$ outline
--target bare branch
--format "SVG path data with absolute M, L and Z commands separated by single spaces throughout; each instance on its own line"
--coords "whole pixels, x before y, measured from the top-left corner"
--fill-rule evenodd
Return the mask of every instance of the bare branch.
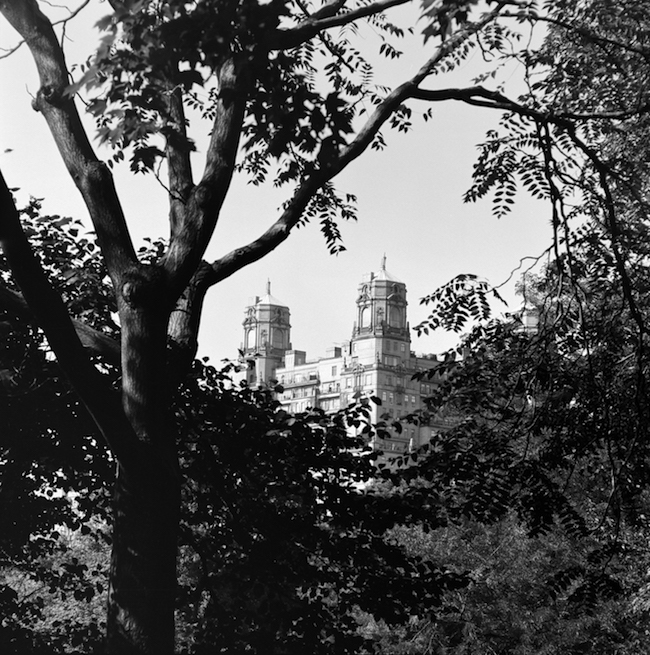
M 535 110 L 512 100 L 498 92 L 487 89 L 481 86 L 475 86 L 466 88 L 450 88 L 434 90 L 415 88 L 411 94 L 411 98 L 435 102 L 450 100 L 458 100 L 470 105 L 491 108 L 506 111 L 515 111 L 520 114 L 535 118 L 540 118 L 544 116 L 543 112 Z
M 499 92 L 493 91 L 480 86 L 463 88 L 451 88 L 431 90 L 417 88 L 412 92 L 411 98 L 434 102 L 450 100 L 458 100 L 470 105 L 512 112 L 537 120 L 554 123 L 560 125 L 568 125 L 568 121 L 617 120 L 622 120 L 650 112 L 650 104 L 646 103 L 628 110 L 607 112 L 557 112 L 538 110 L 511 99 Z
M 52 26 L 63 25 L 65 29 L 66 24 L 75 17 L 89 4 L 91 0 L 85 0 L 74 10 L 72 10 L 68 16 L 52 23 Z M 8 57 L 16 51 L 26 42 L 22 38 L 15 47 L 8 49 L 0 48 L 0 49 L 4 54 L 0 55 L 0 60 Z
M 513 278 L 517 273 L 520 278 L 525 278 L 528 272 L 538 264 L 540 260 L 551 252 L 552 246 L 550 246 L 543 250 L 541 254 L 534 256 L 525 256 L 520 259 L 518 265 L 513 269 L 511 271 L 507 278 L 493 287 L 493 290 L 497 290 L 506 286 Z M 532 262 L 523 273 L 520 272 L 523 267 L 524 261 L 529 260 Z
M 4 59 L 9 57 L 10 56 L 20 48 L 25 42 L 24 40 L 20 40 L 14 47 L 8 49 L 2 48 L 0 48 L 0 49 L 4 53 L 0 55 L 0 59 Z

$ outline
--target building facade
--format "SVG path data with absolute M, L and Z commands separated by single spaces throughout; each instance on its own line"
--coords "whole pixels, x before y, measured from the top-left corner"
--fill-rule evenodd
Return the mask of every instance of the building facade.
M 244 323 L 244 341 L 241 349 L 247 383 L 252 386 L 278 383 L 283 389 L 278 398 L 289 412 L 301 412 L 310 407 L 319 407 L 326 411 L 335 411 L 345 407 L 361 395 L 378 397 L 381 401 L 380 407 L 371 402 L 372 421 L 398 419 L 427 408 L 425 400 L 431 393 L 436 380 L 414 380 L 414 374 L 434 368 L 438 361 L 435 356 L 417 357 L 411 349 L 410 329 L 407 318 L 407 286 L 387 271 L 385 256 L 379 271 L 364 276 L 358 287 L 356 310 L 357 319 L 353 326 L 351 339 L 326 351 L 325 356 L 310 360 L 304 351 L 293 349 L 290 339 L 290 309 L 271 295 L 269 283 L 266 295 L 253 301 L 247 308 Z M 444 428 L 444 420 L 438 418 L 415 424 L 404 423 L 402 433 L 391 431 L 387 439 L 375 438 L 375 446 L 388 451 L 405 452 L 428 442 L 434 431 Z

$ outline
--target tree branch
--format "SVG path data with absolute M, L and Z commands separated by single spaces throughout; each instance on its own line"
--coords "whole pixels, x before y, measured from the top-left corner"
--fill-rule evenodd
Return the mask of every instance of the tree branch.
M 411 98 L 434 102 L 450 100 L 457 100 L 473 106 L 477 106 L 512 112 L 537 120 L 567 126 L 570 121 L 615 120 L 622 120 L 650 112 L 650 104 L 644 104 L 635 108 L 621 111 L 581 113 L 573 112 L 560 112 L 544 111 L 538 110 L 511 99 L 499 92 L 493 91 L 480 86 L 463 88 L 453 88 L 430 90 L 417 88 L 412 91 Z
M 411 79 L 394 89 L 378 106 L 354 139 L 347 145 L 331 163 L 322 165 L 304 179 L 278 219 L 269 229 L 256 240 L 229 253 L 212 264 L 213 273 L 209 284 L 214 284 L 247 265 L 260 259 L 273 250 L 288 237 L 292 229 L 296 226 L 314 194 L 319 188 L 334 177 L 364 152 L 374 139 L 379 130 L 404 101 L 412 97 L 421 82 L 434 72 L 437 65 L 454 50 L 498 15 L 504 4 L 499 4 L 495 9 L 485 15 L 479 20 L 462 28 L 437 47 L 436 51 Z
M 132 266 L 137 260 L 111 174 L 105 164 L 98 160 L 91 146 L 73 101 L 66 93 L 69 82 L 64 55 L 50 21 L 40 10 L 35 0 L 4 0 L 0 5 L 0 11 L 26 42 L 32 54 L 39 74 L 41 86 L 33 103 L 34 109 L 41 112 L 46 120 L 68 171 L 83 197 L 91 217 L 115 287 L 119 288 L 119 279 L 122 271 Z
M 562 28 L 568 31 L 573 31 L 587 40 L 600 45 L 610 45 L 641 56 L 647 58 L 650 52 L 647 48 L 642 48 L 606 37 L 597 34 L 577 24 L 571 23 L 549 16 L 544 16 L 532 13 L 526 16 L 532 22 L 544 22 L 554 26 Z M 522 15 L 515 13 L 505 12 L 501 15 L 505 18 L 514 18 L 521 19 Z
M 185 289 L 200 263 L 206 248 L 213 233 L 233 176 L 248 92 L 248 83 L 244 66 L 232 59 L 225 62 L 217 72 L 219 87 L 219 99 L 216 109 L 216 115 L 207 152 L 205 169 L 201 181 L 193 190 L 184 208 L 183 216 L 172 236 L 169 247 L 161 262 L 168 276 L 169 288 L 173 298 L 178 298 Z
M 42 329 L 63 371 L 85 405 L 115 456 L 129 461 L 132 441 L 135 437 L 122 410 L 119 396 L 111 391 L 102 376 L 91 362 L 78 336 L 62 299 L 50 284 L 21 227 L 19 215 L 10 192 L 0 172 L 0 244 L 12 270 L 13 276 L 37 322 Z
M 334 15 L 344 7 L 347 0 L 331 0 L 316 11 L 311 15 L 311 19 L 318 20 L 329 17 Z
M 169 370 L 173 380 L 171 387 L 176 388 L 185 377 L 196 355 L 198 348 L 198 335 L 203 306 L 206 294 L 210 286 L 210 279 L 212 272 L 212 267 L 203 260 L 186 289 L 178 300 L 174 309 L 171 313 L 167 329 Z
M 76 9 L 71 11 L 69 15 L 62 19 L 53 22 L 51 26 L 63 25 L 65 30 L 65 25 L 76 16 L 89 4 L 91 0 L 84 0 Z M 0 60 L 8 57 L 16 51 L 26 42 L 22 39 L 12 48 L 8 49 L 0 48 L 0 51 L 4 51 L 0 56 Z
M 77 319 L 71 319 L 77 335 L 83 346 L 96 354 L 101 356 L 109 363 L 115 366 L 120 366 L 120 346 L 118 342 L 106 334 L 89 326 L 85 323 Z M 0 284 L 0 309 L 5 311 L 25 321 L 35 321 L 34 315 L 24 298 L 21 294 Z
M 170 218 L 170 240 L 176 238 L 183 227 L 183 216 L 185 212 L 185 203 L 194 186 L 190 158 L 190 149 L 187 137 L 186 121 L 183 103 L 182 91 L 179 86 L 169 90 L 168 103 L 168 108 L 170 123 L 168 127 L 172 132 L 166 136 L 166 158 L 168 167 L 169 183 Z
M 271 49 L 288 49 L 296 47 L 314 37 L 321 31 L 335 27 L 346 25 L 358 19 L 377 14 L 392 7 L 405 4 L 411 0 L 379 0 L 370 4 L 342 14 L 335 15 L 345 4 L 345 0 L 335 0 L 326 5 L 293 28 L 278 29 L 275 34 L 270 37 L 267 46 Z

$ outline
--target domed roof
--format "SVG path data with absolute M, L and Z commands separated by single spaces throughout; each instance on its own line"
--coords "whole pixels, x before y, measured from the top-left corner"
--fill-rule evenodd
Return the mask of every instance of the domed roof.
M 261 305 L 272 305 L 274 306 L 289 307 L 271 294 L 271 285 L 270 280 L 267 280 L 266 294 L 258 299 L 256 304 Z
M 376 280 L 394 282 L 404 284 L 402 281 L 390 273 L 386 269 L 386 256 L 385 253 L 382 259 L 380 271 L 372 277 Z

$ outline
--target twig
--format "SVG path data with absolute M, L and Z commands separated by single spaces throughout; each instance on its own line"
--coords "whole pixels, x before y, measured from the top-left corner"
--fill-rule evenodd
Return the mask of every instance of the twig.
M 91 0 L 83 0 L 83 2 L 65 18 L 59 20 L 52 23 L 52 26 L 63 24 L 64 28 L 64 35 L 65 33 L 65 27 L 68 22 L 75 17 L 89 4 Z M 0 49 L 4 53 L 0 55 L 0 60 L 7 58 L 15 52 L 26 42 L 22 38 L 17 45 L 10 49 L 0 48 Z M 55 5 L 51 3 L 47 2 L 45 3 L 53 7 L 63 8 L 63 6 Z

